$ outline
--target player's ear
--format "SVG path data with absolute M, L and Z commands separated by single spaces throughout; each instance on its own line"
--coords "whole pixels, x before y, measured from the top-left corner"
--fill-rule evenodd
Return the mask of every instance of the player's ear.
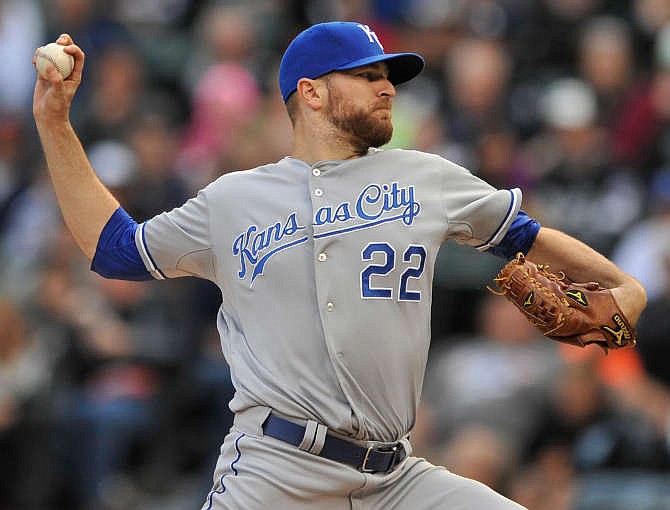
M 296 93 L 308 107 L 314 110 L 319 110 L 323 105 L 323 100 L 325 92 L 324 84 L 319 80 L 314 80 L 306 78 L 302 78 L 298 81 Z

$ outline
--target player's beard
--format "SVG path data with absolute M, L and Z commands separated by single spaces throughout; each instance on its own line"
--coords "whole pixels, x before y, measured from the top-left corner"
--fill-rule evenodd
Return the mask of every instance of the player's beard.
M 357 154 L 365 154 L 370 147 L 379 147 L 388 143 L 393 135 L 393 127 L 390 115 L 390 99 L 379 103 L 368 109 L 356 106 L 328 83 L 330 106 L 325 114 L 330 123 L 337 128 L 346 137 L 348 142 Z M 388 109 L 388 117 L 379 115 L 376 111 Z

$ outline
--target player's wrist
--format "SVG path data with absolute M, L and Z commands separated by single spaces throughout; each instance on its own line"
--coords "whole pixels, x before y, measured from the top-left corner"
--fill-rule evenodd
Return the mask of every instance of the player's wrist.
M 46 115 L 35 117 L 35 124 L 41 139 L 43 140 L 47 137 L 68 136 L 74 131 L 68 114 L 64 116 L 56 115 Z

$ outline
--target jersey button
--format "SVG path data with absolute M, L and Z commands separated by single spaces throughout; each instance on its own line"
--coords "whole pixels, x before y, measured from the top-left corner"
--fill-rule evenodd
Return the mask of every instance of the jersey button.
M 321 171 L 317 168 L 313 168 L 312 171 L 313 176 L 317 176 L 317 177 L 321 175 Z
M 327 310 L 330 312 L 333 311 L 334 307 L 334 304 L 332 302 L 328 302 L 326 306 L 327 306 Z
M 314 191 L 314 195 L 318 197 L 321 197 L 323 194 L 323 190 L 319 188 L 316 188 Z
M 327 260 L 327 256 L 325 252 L 324 254 L 323 252 L 318 255 L 318 261 L 323 262 Z

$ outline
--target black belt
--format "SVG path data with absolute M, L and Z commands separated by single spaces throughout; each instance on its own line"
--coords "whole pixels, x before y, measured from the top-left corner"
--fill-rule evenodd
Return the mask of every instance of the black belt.
M 402 442 L 378 447 L 363 447 L 342 439 L 327 434 L 323 447 L 318 455 L 332 460 L 350 465 L 365 473 L 387 473 L 394 469 L 407 455 Z M 263 426 L 264 434 L 298 447 L 302 443 L 306 428 L 274 415 L 269 415 Z

